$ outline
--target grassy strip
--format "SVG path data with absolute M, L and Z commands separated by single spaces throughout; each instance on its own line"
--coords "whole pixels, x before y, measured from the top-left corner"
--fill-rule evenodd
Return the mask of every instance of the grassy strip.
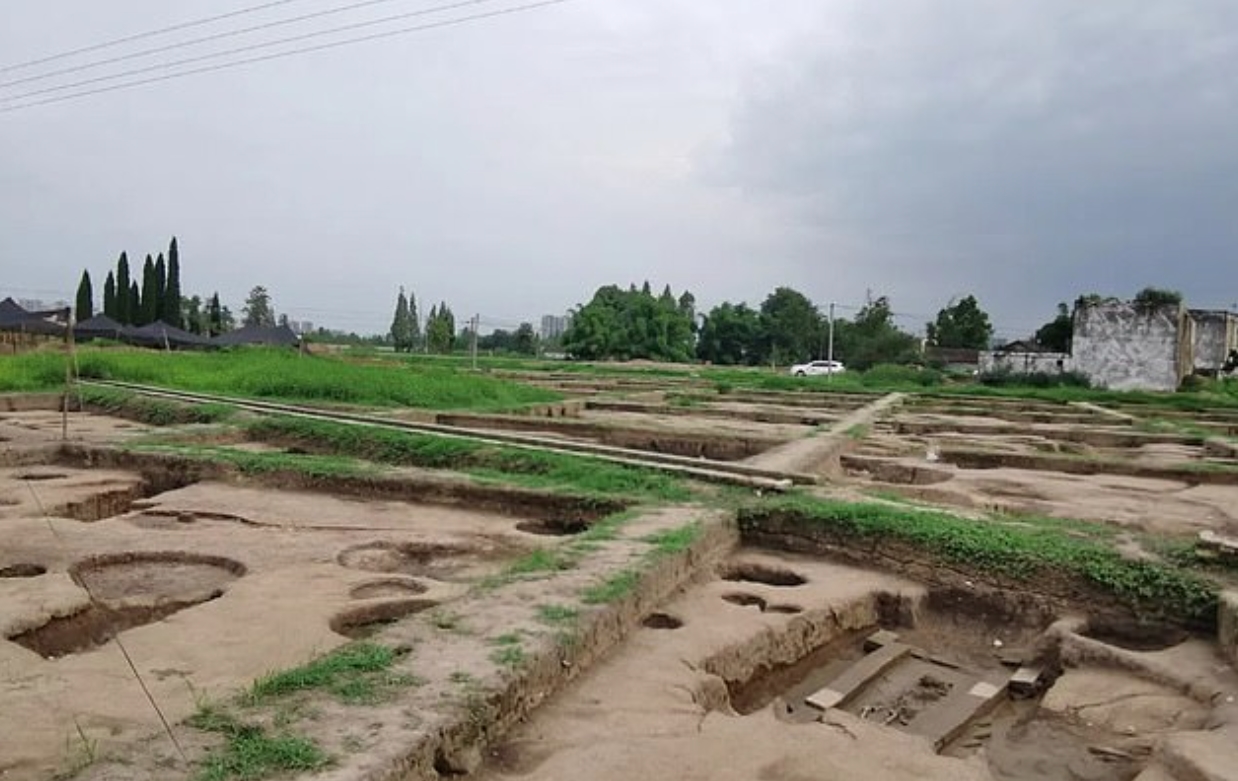
M 147 350 L 84 348 L 78 352 L 79 376 L 88 379 L 116 380 L 203 392 L 223 393 L 244 397 L 376 406 L 400 406 L 433 409 L 500 410 L 559 400 L 561 396 L 550 391 L 482 375 L 413 364 L 359 364 L 335 358 L 303 355 L 288 350 L 253 348 L 214 352 L 160 352 Z M 55 353 L 27 353 L 0 359 L 0 391 L 34 391 L 63 388 L 65 356 Z
M 292 772 L 308 772 L 323 769 L 331 760 L 317 744 L 306 738 L 289 734 L 272 735 L 262 726 L 242 722 L 227 712 L 207 706 L 200 709 L 189 721 L 190 725 L 202 730 L 222 735 L 225 740 L 223 745 L 207 754 L 196 777 L 197 781 L 228 781 L 235 779 L 249 781 Z
M 88 407 L 101 410 L 106 413 L 123 417 L 156 426 L 166 426 L 193 423 L 209 424 L 225 421 L 237 413 L 238 409 L 230 405 L 213 403 L 201 404 L 192 404 L 147 397 L 116 389 L 81 386 L 79 390 L 82 403 Z
M 261 705 L 275 699 L 299 692 L 317 690 L 328 692 L 345 704 L 371 704 L 381 701 L 393 688 L 416 684 L 414 677 L 390 674 L 390 669 L 399 655 L 395 649 L 372 643 L 358 642 L 347 645 L 298 667 L 270 674 L 254 682 L 244 697 L 247 705 Z
M 763 523 L 776 519 L 802 525 L 808 530 L 819 529 L 838 539 L 872 542 L 888 538 L 924 551 L 930 558 L 937 558 L 966 570 L 1024 582 L 1034 588 L 1039 577 L 1057 573 L 1077 577 L 1143 615 L 1160 615 L 1205 625 L 1215 620 L 1218 586 L 1197 574 L 1172 564 L 1127 560 L 1103 539 L 1067 531 L 1068 524 L 1025 522 L 1018 523 L 971 520 L 947 513 L 877 504 L 820 500 L 793 495 L 746 508 L 740 512 L 741 529 L 759 529 Z
M 315 478 L 358 477 L 373 476 L 381 472 L 375 465 L 347 457 L 299 454 L 251 452 L 223 446 L 199 446 L 138 443 L 125 448 L 135 452 L 154 453 L 165 453 L 197 461 L 228 464 L 244 474 L 255 475 L 288 472 L 300 474 Z
M 665 501 L 683 501 L 692 494 L 684 481 L 656 470 L 612 464 L 587 458 L 386 429 L 362 427 L 289 417 L 265 417 L 245 425 L 246 432 L 255 439 L 291 443 L 313 450 L 323 450 L 392 465 L 458 470 L 480 478 L 544 489 L 569 490 L 600 496 L 620 496 Z

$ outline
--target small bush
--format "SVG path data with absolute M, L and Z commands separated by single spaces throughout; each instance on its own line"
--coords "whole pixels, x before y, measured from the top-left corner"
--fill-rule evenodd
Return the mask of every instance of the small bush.
M 979 375 L 976 380 L 982 385 L 992 387 L 1057 388 L 1061 387 L 1082 388 L 1086 389 L 1091 387 L 1090 380 L 1083 374 L 1073 371 L 1062 372 L 1036 372 L 1032 373 L 992 372 Z
M 941 372 L 934 369 L 907 365 L 879 364 L 864 372 L 861 377 L 861 383 L 867 387 L 906 386 L 910 385 L 914 386 L 929 387 L 941 384 L 943 380 L 943 376 Z

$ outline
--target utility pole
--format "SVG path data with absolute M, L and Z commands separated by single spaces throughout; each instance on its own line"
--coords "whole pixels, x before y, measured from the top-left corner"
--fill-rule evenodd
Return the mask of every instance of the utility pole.
M 471 345 L 472 367 L 475 372 L 477 369 L 478 330 L 479 328 L 479 314 L 475 314 L 471 323 Z
M 834 347 L 835 319 L 835 302 L 830 302 L 829 307 L 828 342 L 828 347 L 827 360 L 831 362 L 830 366 L 830 370 L 827 374 L 827 381 L 832 380 L 833 373 Z

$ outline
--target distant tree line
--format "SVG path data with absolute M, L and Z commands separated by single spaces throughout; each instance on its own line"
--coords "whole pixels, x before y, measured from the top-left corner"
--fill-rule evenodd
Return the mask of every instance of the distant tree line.
M 181 264 L 178 240 L 172 237 L 166 254 L 146 255 L 139 278 L 131 268 L 127 252 L 122 251 L 114 269 L 108 271 L 103 287 L 101 313 L 123 325 L 143 326 L 157 321 L 198 334 L 214 336 L 235 328 L 235 318 L 228 308 L 222 305 L 217 292 L 204 301 L 200 295 L 184 297 L 181 284 Z M 75 317 L 79 323 L 96 315 L 94 289 L 89 270 L 84 270 L 77 287 Z
M 400 287 L 392 322 L 388 335 L 389 342 L 397 352 L 411 352 L 423 350 L 430 353 L 451 354 L 459 340 L 454 313 L 444 301 L 432 306 L 426 317 L 423 329 L 420 321 L 415 294 Z

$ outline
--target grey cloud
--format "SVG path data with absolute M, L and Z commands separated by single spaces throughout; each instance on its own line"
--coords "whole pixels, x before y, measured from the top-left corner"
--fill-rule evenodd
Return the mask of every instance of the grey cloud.
M 1232 204 L 1238 203 L 1238 83 L 1228 76 L 1238 58 L 1238 8 L 1226 2 L 1138 5 L 1120 2 L 1014 4 L 973 0 L 939 3 L 916 1 L 897 4 L 848 4 L 821 22 L 829 37 L 804 41 L 776 78 L 754 83 L 734 118 L 731 143 L 705 169 L 710 180 L 737 186 L 754 199 L 776 199 L 824 237 L 852 236 L 868 246 L 854 260 L 872 270 L 870 285 L 892 287 L 912 300 L 962 289 L 975 289 L 1012 319 L 1031 322 L 1055 300 L 1100 287 L 1121 294 L 1148 282 L 1180 287 L 1199 303 L 1227 303 L 1238 296 L 1231 258 L 1238 232 Z

